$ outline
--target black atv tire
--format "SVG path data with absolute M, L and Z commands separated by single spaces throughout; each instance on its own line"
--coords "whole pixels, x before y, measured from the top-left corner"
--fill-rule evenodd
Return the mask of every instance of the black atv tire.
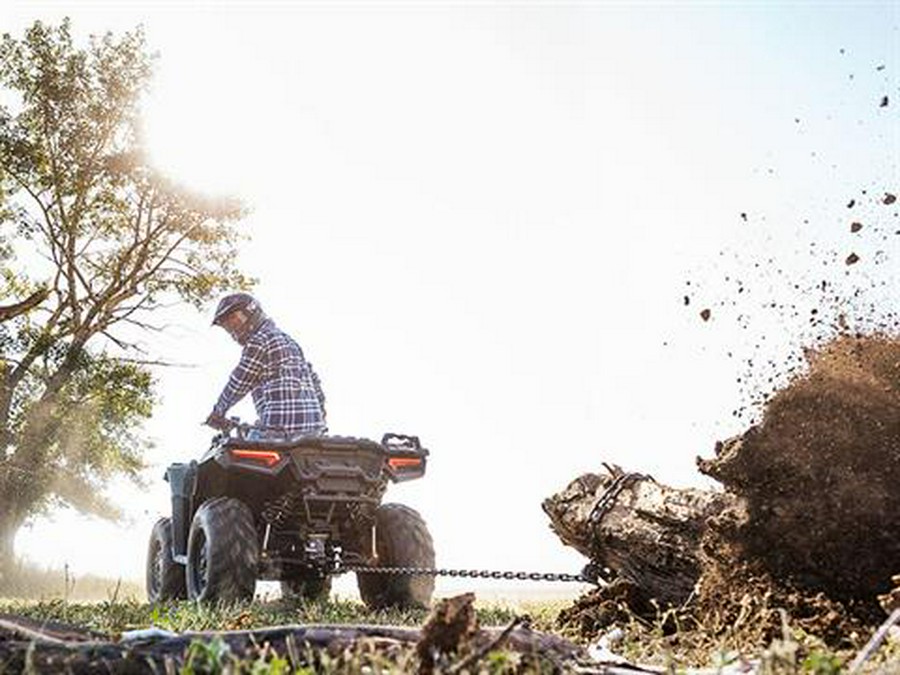
M 158 520 L 152 530 L 148 548 L 146 567 L 146 586 L 148 602 L 153 603 L 175 600 L 182 600 L 187 597 L 185 573 L 185 567 L 175 562 L 172 556 L 172 541 L 171 518 L 165 517 Z
M 300 600 L 315 601 L 327 599 L 330 594 L 332 587 L 332 576 L 321 576 L 311 573 L 294 578 L 282 580 L 280 584 L 283 599 L 293 600 L 294 599 Z
M 249 600 L 254 596 L 259 556 L 259 546 L 253 515 L 248 506 L 238 499 L 222 497 L 206 500 L 194 515 L 189 534 L 187 552 L 187 591 L 189 599 L 202 602 L 231 602 Z
M 377 509 L 375 529 L 377 558 L 375 567 L 403 567 L 434 568 L 435 556 L 433 542 L 425 522 L 418 512 L 401 504 L 384 504 Z M 373 610 L 394 607 L 404 608 L 429 606 L 435 586 L 434 577 L 429 575 L 396 575 L 372 573 L 357 573 L 358 590 L 365 605 Z

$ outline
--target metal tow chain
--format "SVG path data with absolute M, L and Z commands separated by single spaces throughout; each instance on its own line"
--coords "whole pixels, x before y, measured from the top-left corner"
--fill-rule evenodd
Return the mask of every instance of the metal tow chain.
M 424 568 L 418 567 L 380 567 L 356 565 L 337 568 L 334 572 L 338 574 L 349 572 L 373 574 L 428 576 L 445 576 L 449 577 L 512 580 L 587 583 L 596 586 L 602 586 L 610 583 L 600 576 L 600 570 L 590 563 L 581 574 L 485 570 Z M 593 526 L 597 525 L 612 507 L 620 493 L 631 484 L 639 480 L 654 480 L 649 475 L 637 473 L 624 473 L 617 476 L 605 490 L 592 509 L 589 520 Z
M 598 499 L 591 511 L 589 518 L 589 522 L 596 527 L 611 509 L 615 503 L 616 500 L 623 490 L 631 484 L 640 480 L 653 480 L 651 476 L 644 474 L 631 472 L 618 475 L 606 488 L 603 493 Z
M 628 487 L 641 480 L 654 480 L 650 475 L 633 472 L 618 474 L 607 486 L 592 508 L 588 520 L 591 531 L 596 534 L 602 520 L 611 510 L 620 494 Z M 597 585 L 602 585 L 611 583 L 600 575 L 611 572 L 594 561 L 604 559 L 595 536 L 592 547 L 593 552 L 591 556 L 592 562 L 587 565 L 582 572 L 582 576 L 590 580 Z
M 348 566 L 337 569 L 337 573 L 350 572 L 374 574 L 408 575 L 419 576 L 442 576 L 468 578 L 560 582 L 579 582 L 600 585 L 597 579 L 589 578 L 581 574 L 556 573 L 548 572 L 543 573 L 537 572 L 458 569 L 447 569 L 412 567 L 384 567 L 362 566 Z

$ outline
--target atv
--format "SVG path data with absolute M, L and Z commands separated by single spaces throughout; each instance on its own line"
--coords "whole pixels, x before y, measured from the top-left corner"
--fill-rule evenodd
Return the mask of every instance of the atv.
M 172 515 L 156 522 L 149 541 L 146 582 L 149 602 L 183 599 L 202 601 L 235 601 L 253 598 L 256 580 L 278 580 L 285 597 L 316 599 L 329 595 L 332 576 L 358 567 L 357 582 L 362 601 L 370 608 L 428 606 L 434 589 L 434 576 L 381 573 L 376 568 L 434 568 L 435 558 L 432 539 L 423 518 L 414 510 L 401 504 L 381 503 L 388 484 L 423 477 L 428 453 L 415 436 L 385 434 L 380 442 L 352 437 L 326 436 L 280 437 L 232 419 L 215 437 L 200 461 L 171 464 L 164 475 L 171 488 Z

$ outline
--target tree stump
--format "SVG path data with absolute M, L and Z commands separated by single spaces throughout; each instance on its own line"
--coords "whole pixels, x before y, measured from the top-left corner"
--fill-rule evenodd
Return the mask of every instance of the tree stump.
M 679 489 L 664 485 L 643 474 L 627 473 L 617 466 L 607 466 L 604 474 L 585 474 L 574 480 L 561 492 L 546 499 L 542 507 L 551 520 L 551 527 L 563 542 L 587 556 L 602 577 L 623 579 L 633 584 L 646 601 L 654 600 L 664 606 L 679 606 L 689 598 L 700 574 L 698 547 L 708 519 L 733 502 L 734 498 L 727 494 L 688 488 Z

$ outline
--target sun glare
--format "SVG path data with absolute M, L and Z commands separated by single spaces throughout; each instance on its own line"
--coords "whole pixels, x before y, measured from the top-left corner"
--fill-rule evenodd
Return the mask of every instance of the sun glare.
M 151 99 L 145 107 L 144 124 L 144 139 L 152 164 L 172 178 L 190 187 L 206 192 L 220 192 L 235 187 L 234 156 L 228 152 L 229 136 L 223 117 L 215 115 L 212 103 L 201 99 L 183 107 L 174 108 L 166 103 L 167 96 Z M 196 96 L 196 92 L 187 92 L 191 96 Z
M 238 59 L 184 58 L 177 53 L 169 57 L 171 51 L 158 65 L 151 91 L 144 102 L 143 117 L 144 142 L 153 164 L 169 176 L 191 188 L 210 193 L 240 193 L 246 190 L 247 176 L 257 176 L 259 167 L 254 166 L 260 131 L 252 121 L 258 117 L 259 87 L 263 86 L 259 74 L 250 72 L 250 66 Z

